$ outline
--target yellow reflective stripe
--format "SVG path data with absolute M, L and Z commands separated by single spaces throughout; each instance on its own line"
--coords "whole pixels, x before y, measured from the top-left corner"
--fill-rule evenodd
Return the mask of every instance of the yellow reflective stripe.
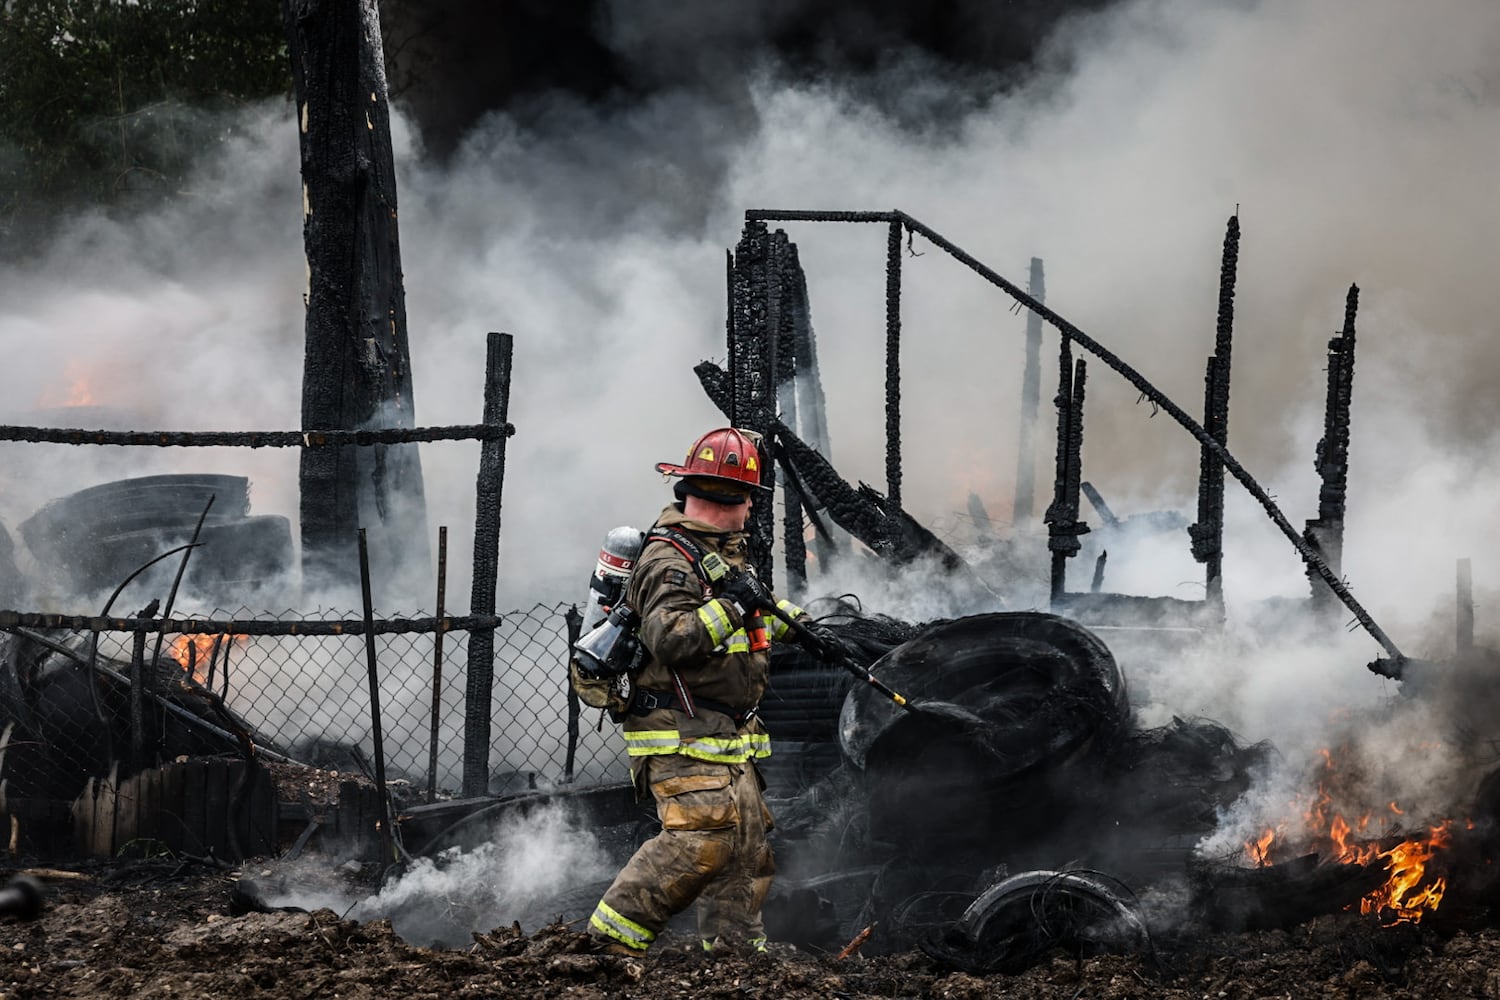
M 677 730 L 664 731 L 625 731 L 627 755 L 634 757 L 676 753 L 689 757 L 715 763 L 742 763 L 750 759 L 768 757 L 771 753 L 769 734 L 749 733 L 728 737 L 699 737 L 684 742 Z
M 656 936 L 653 932 L 620 914 L 601 900 L 590 919 L 590 924 L 604 934 L 619 941 L 629 947 L 638 950 L 645 951 Z
M 684 743 L 678 751 L 681 755 L 709 762 L 732 764 L 743 763 L 751 757 L 748 748 L 743 745 L 728 749 L 711 747 L 701 740 L 691 743 Z
M 781 618 L 774 616 L 767 616 L 773 619 L 770 623 L 770 633 L 773 640 L 783 639 L 791 629 Z M 790 618 L 795 619 L 805 614 L 804 610 L 787 600 L 782 599 L 777 601 L 777 607 Z
M 730 653 L 749 652 L 750 646 L 748 635 L 744 628 L 740 628 L 730 635 L 727 641 L 723 644 L 722 649 L 725 654 Z
M 711 645 L 716 647 L 725 641 L 734 631 L 733 623 L 721 600 L 716 598 L 699 607 L 697 613 L 709 636 Z
M 628 730 L 624 733 L 628 756 L 645 756 L 661 754 L 668 754 L 676 752 L 681 742 L 680 734 L 677 730 L 654 731 L 632 731 Z

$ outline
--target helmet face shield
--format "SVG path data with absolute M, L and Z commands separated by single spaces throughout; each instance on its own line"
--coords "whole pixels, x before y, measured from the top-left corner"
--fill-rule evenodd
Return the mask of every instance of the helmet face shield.
M 759 445 L 760 435 L 730 427 L 714 429 L 703 435 L 692 444 L 682 464 L 658 463 L 655 468 L 664 475 L 685 477 L 685 482 L 679 488 L 686 486 L 688 480 L 699 480 L 688 492 L 692 495 L 703 495 L 697 489 L 710 494 L 704 498 L 720 503 L 737 504 L 744 502 L 744 498 L 728 499 L 733 494 L 725 493 L 712 495 L 713 490 L 731 486 L 747 494 L 750 489 L 769 490 L 761 483 L 762 459 Z

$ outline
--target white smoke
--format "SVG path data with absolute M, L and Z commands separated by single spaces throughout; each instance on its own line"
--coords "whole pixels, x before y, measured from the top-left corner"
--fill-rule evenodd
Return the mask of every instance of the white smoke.
M 723 357 L 724 250 L 736 242 L 746 207 L 905 209 L 1022 285 L 1030 256 L 1046 260 L 1048 303 L 1196 413 L 1212 338 L 1224 221 L 1238 210 L 1242 225 L 1229 446 L 1299 525 L 1317 507 L 1312 448 L 1322 429 L 1324 343 L 1340 326 L 1348 284 L 1362 287 L 1344 571 L 1355 593 L 1406 653 L 1443 656 L 1451 647 L 1453 561 L 1500 542 L 1495 436 L 1489 262 L 1495 215 L 1500 10 L 1487 0 L 1308 5 L 1289 0 L 1143 0 L 1062 24 L 1039 74 L 1019 91 L 953 94 L 954 114 L 929 131 L 886 117 L 839 80 L 789 84 L 772 70 L 748 78 L 736 113 L 683 89 L 603 112 L 557 98 L 524 127 L 501 114 L 481 122 L 449 164 L 432 164 L 396 114 L 404 269 L 418 421 L 429 426 L 479 420 L 486 332 L 508 330 L 517 338 L 503 507 L 499 606 L 578 598 L 601 538 L 615 524 L 647 525 L 669 494 L 651 468 L 720 420 L 691 373 L 695 361 Z M 0 271 L 1 418 L 28 423 L 37 409 L 75 401 L 113 408 L 135 427 L 289 429 L 298 422 L 303 267 L 292 109 L 276 102 L 249 113 L 173 205 L 127 221 L 80 215 L 30 262 Z M 904 261 L 902 398 L 905 507 L 925 523 L 951 520 L 974 490 L 1001 521 L 1011 503 L 1024 320 L 999 293 L 919 238 Z M 807 271 L 835 454 L 843 477 L 884 488 L 884 227 L 788 225 Z M 1339 706 L 1369 707 L 1387 692 L 1362 666 L 1381 651 L 1359 632 L 1299 649 L 1219 648 L 1209 661 L 1143 682 L 1162 709 L 1227 718 L 1243 736 L 1297 742 Z M 1091 362 L 1085 422 L 1084 471 L 1121 514 L 1193 508 L 1198 446 L 1100 364 Z M 1232 482 L 1228 488 L 1225 583 L 1233 619 L 1262 597 L 1305 595 L 1305 576 L 1293 551 Z M 117 456 L 8 444 L 0 516 L 11 529 L 42 501 L 118 473 Z M 469 442 L 423 446 L 431 531 L 450 526 L 450 581 L 466 580 L 478 448 Z M 189 468 L 252 475 L 256 512 L 296 515 L 295 455 L 131 450 L 131 473 Z M 1168 556 L 1118 553 L 1106 574 L 1151 592 L 1196 597 L 1185 535 Z M 932 87 L 920 61 L 895 62 L 876 83 L 887 92 Z M 1037 508 L 1046 504 L 1051 411 L 1042 408 Z M 1043 348 L 1045 400 L 1055 375 L 1056 339 Z M 1481 600 L 1495 589 L 1481 557 L 1474 570 Z M 1481 640 L 1496 634 L 1480 607 Z
M 382 886 L 375 894 L 359 898 L 333 886 L 317 887 L 306 872 L 291 868 L 279 876 L 269 870 L 261 874 L 273 877 L 262 885 L 266 904 L 311 910 L 326 908 L 360 921 L 389 919 L 398 935 L 416 944 L 461 947 L 472 942 L 472 934 L 519 922 L 529 932 L 564 913 L 545 909 L 551 900 L 557 908 L 576 904 L 563 898 L 571 891 L 609 877 L 616 862 L 607 856 L 595 833 L 581 824 L 579 818 L 563 807 L 552 805 L 513 815 L 495 826 L 488 839 L 473 849 L 448 848 L 434 856 L 414 858 L 405 873 Z

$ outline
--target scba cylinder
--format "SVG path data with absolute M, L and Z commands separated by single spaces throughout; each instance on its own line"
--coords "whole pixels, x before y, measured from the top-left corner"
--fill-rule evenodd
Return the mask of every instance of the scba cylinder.
M 585 605 L 584 628 L 588 631 L 603 621 L 611 609 L 623 600 L 627 584 L 643 546 L 645 532 L 629 526 L 620 526 L 609 531 L 601 547 L 596 566 L 590 581 L 588 598 Z

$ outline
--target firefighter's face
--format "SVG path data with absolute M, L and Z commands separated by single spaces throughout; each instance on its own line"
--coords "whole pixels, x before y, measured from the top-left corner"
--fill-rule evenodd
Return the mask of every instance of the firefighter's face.
M 753 495 L 748 495 L 744 503 L 726 508 L 732 523 L 731 530 L 738 531 L 744 530 L 749 518 L 754 500 Z

